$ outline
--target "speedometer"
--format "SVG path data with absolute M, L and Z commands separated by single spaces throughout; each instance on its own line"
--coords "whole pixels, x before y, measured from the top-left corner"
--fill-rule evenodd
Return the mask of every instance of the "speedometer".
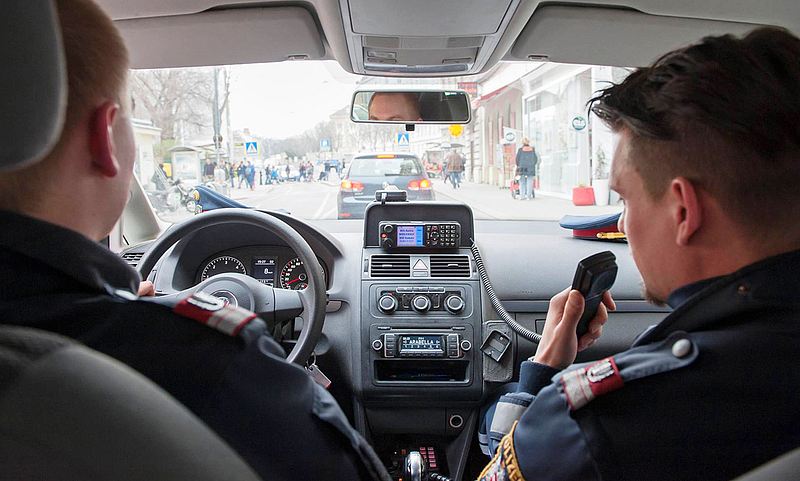
M 246 270 L 244 264 L 236 258 L 229 256 L 220 256 L 207 263 L 202 270 L 200 281 L 203 281 L 213 276 L 225 273 L 235 273 L 246 274 Z
M 303 262 L 298 258 L 294 258 L 286 263 L 282 269 L 280 275 L 280 284 L 283 289 L 300 290 L 308 288 L 308 277 Z

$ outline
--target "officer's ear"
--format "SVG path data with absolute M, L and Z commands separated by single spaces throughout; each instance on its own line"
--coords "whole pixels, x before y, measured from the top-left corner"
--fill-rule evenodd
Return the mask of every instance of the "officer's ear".
M 92 166 L 96 169 L 103 175 L 107 177 L 115 177 L 119 171 L 119 165 L 114 154 L 113 131 L 114 121 L 120 109 L 119 105 L 111 101 L 107 101 L 97 108 L 94 112 L 90 121 L 90 149 L 92 157 Z
M 683 177 L 677 177 L 671 181 L 666 195 L 670 197 L 669 207 L 676 227 L 676 243 L 681 246 L 687 246 L 692 236 L 698 231 L 702 224 L 703 218 L 702 206 L 699 198 L 699 194 L 698 190 L 691 181 Z

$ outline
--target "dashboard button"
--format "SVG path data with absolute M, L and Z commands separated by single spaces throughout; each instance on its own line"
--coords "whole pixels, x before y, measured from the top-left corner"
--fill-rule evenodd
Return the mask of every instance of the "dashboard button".
M 464 309 L 465 305 L 464 300 L 460 296 L 456 295 L 451 295 L 446 298 L 445 303 L 445 307 L 450 313 L 455 314 L 459 313 Z
M 414 297 L 412 301 L 412 307 L 418 312 L 426 312 L 430 309 L 431 305 L 430 299 L 426 296 L 419 295 Z
M 383 347 L 383 342 L 379 339 L 374 339 L 372 343 L 372 349 L 376 351 L 380 351 Z
M 381 311 L 385 313 L 389 313 L 393 312 L 397 309 L 398 305 L 397 299 L 393 295 L 386 294 L 381 296 L 378 302 L 378 306 Z

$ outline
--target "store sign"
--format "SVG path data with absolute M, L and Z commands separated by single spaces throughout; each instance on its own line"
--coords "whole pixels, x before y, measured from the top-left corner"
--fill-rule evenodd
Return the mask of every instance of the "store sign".
M 573 118 L 571 122 L 571 125 L 574 130 L 579 131 L 584 130 L 587 126 L 587 122 L 585 117 L 578 115 Z
M 518 143 L 522 136 L 522 132 L 518 130 L 507 127 L 503 127 L 503 136 L 501 142 L 505 144 L 509 144 Z

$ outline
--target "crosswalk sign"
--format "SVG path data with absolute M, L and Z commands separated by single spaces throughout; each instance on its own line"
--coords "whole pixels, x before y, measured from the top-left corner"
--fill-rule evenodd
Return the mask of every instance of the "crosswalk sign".
M 404 147 L 408 147 L 410 144 L 409 132 L 402 132 L 397 134 L 397 142 L 398 146 Z
M 246 155 L 257 155 L 258 153 L 258 146 L 257 142 L 245 142 L 245 149 Z

